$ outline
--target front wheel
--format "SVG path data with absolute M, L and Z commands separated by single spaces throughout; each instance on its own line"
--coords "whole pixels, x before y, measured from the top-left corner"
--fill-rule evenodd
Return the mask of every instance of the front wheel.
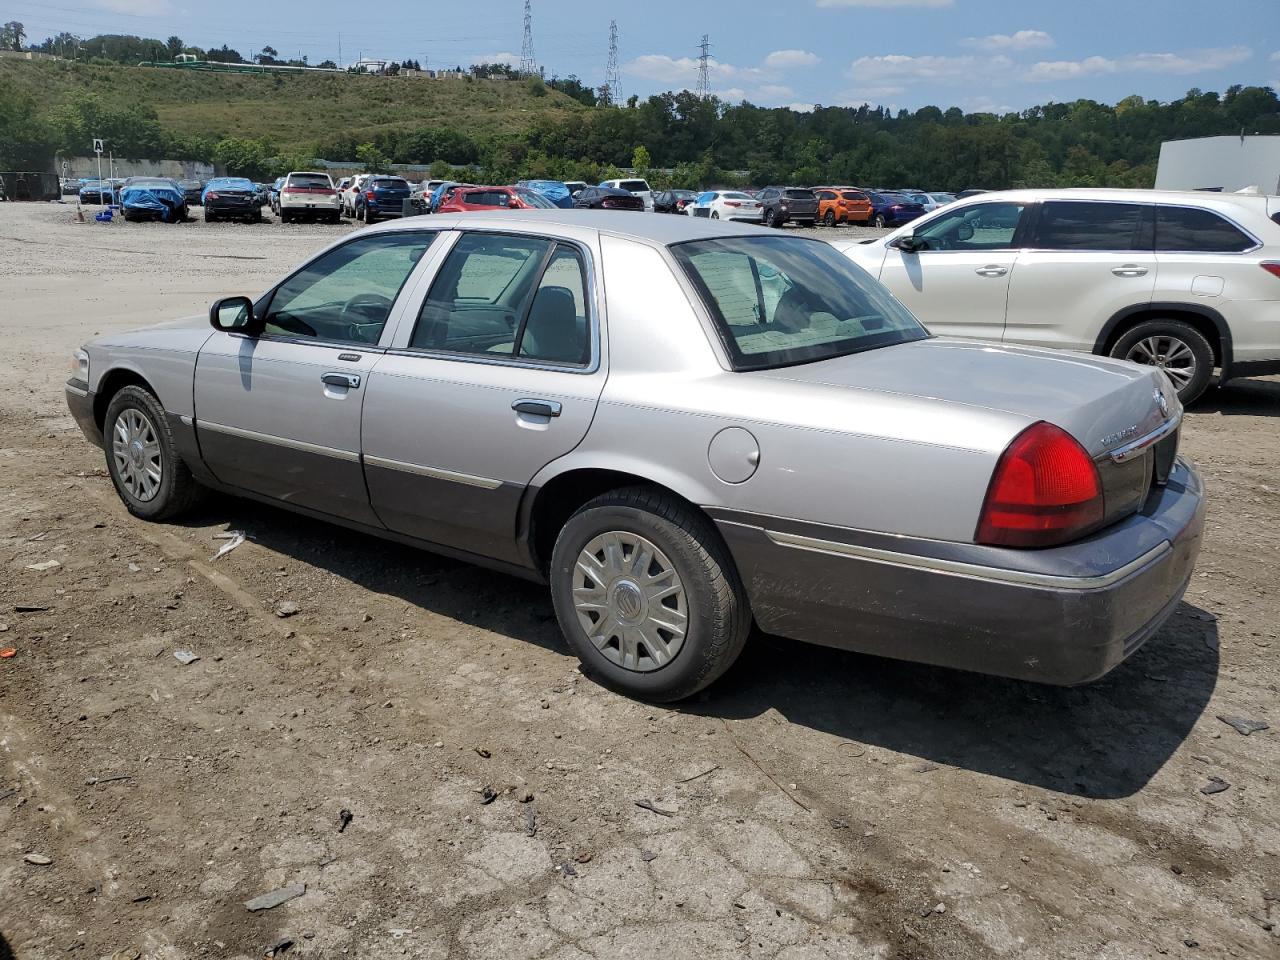
M 1188 405 L 1200 396 L 1208 386 L 1213 373 L 1214 359 L 1212 347 L 1202 333 L 1191 325 L 1179 320 L 1150 320 L 1136 325 L 1127 331 L 1115 342 L 1110 352 L 1110 356 L 1145 365 L 1157 366 L 1164 371 L 1177 391 L 1181 403 Z
M 564 635 L 589 674 L 608 687 L 627 695 L 655 702 L 677 701 L 693 694 L 721 676 L 741 653 L 752 622 L 743 586 L 724 545 L 706 517 L 670 495 L 642 486 L 608 492 L 582 506 L 563 527 L 554 546 L 549 578 L 556 615 Z
M 873 223 L 876 228 L 883 229 L 886 225 L 884 215 L 878 214 L 874 218 Z
M 203 491 L 178 452 L 163 408 L 157 398 L 142 386 L 132 385 L 123 388 L 111 399 L 104 420 L 107 468 L 119 496 L 131 513 L 141 518 L 156 521 L 174 518 L 190 510 L 202 496 Z

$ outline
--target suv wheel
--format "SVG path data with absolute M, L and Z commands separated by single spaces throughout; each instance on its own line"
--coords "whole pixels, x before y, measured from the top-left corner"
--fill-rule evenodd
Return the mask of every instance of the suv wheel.
M 1186 406 L 1198 398 L 1208 386 L 1213 373 L 1214 361 L 1212 347 L 1203 335 L 1191 325 L 1177 320 L 1150 320 L 1138 324 L 1127 331 L 1116 341 L 1109 354 L 1113 357 L 1162 368 L 1177 390 L 1180 401 Z
M 876 214 L 874 218 L 873 225 L 877 228 L 883 229 L 886 225 L 884 214 Z
M 136 516 L 153 521 L 170 519 L 186 512 L 200 500 L 203 491 L 178 453 L 163 408 L 155 396 L 142 387 L 134 385 L 123 388 L 111 399 L 104 420 L 107 468 L 118 494 L 130 512 Z
M 645 700 L 669 703 L 689 696 L 716 680 L 738 658 L 750 629 L 751 619 L 744 591 L 728 553 L 707 518 L 671 496 L 642 486 L 611 491 L 585 504 L 565 523 L 554 546 L 549 580 L 556 614 L 564 635 L 589 674 L 613 690 Z
M 828 209 L 823 219 L 823 224 L 828 227 L 833 228 L 837 226 L 837 221 L 836 216 L 833 210 Z

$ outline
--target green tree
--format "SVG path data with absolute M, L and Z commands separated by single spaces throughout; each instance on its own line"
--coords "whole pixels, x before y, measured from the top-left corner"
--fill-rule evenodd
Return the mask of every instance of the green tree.
M 453 175 L 453 167 L 443 159 L 437 159 L 431 163 L 428 171 L 430 179 L 437 179 L 441 180 L 448 179 Z
M 16 51 L 21 51 L 26 37 L 25 28 L 21 22 L 15 21 L 8 21 L 0 29 L 0 48 Z
M 376 146 L 371 142 L 358 145 L 355 151 L 357 161 L 361 164 L 366 172 L 373 173 L 384 173 L 390 170 L 390 162 L 387 156 Z
M 183 53 L 185 49 L 184 43 L 180 37 L 173 35 L 168 38 L 165 45 L 171 59 L 176 60 L 177 56 Z
M 638 145 L 633 149 L 631 160 L 631 166 L 639 176 L 647 176 L 652 164 L 652 160 L 648 150 L 644 145 Z

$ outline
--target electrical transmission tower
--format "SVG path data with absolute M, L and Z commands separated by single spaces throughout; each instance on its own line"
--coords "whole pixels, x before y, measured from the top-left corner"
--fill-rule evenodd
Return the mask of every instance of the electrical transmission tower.
M 697 88 L 697 96 L 702 99 L 706 99 L 710 93 L 710 84 L 709 69 L 711 44 L 709 40 L 709 35 L 703 34 L 700 45 L 700 49 L 698 83 Z
M 525 0 L 524 7 L 524 15 L 523 40 L 520 68 L 521 75 L 536 75 L 538 71 L 534 50 L 532 30 L 531 0 Z
M 609 34 L 609 47 L 607 64 L 605 74 L 605 85 L 608 91 L 610 102 L 617 105 L 620 101 L 620 81 L 618 59 L 618 33 L 616 20 L 611 20 Z

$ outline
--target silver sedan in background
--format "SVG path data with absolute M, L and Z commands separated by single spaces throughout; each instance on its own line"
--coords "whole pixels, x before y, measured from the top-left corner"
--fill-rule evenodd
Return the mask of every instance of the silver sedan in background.
M 407 219 L 344 236 L 257 298 L 225 297 L 203 317 L 97 338 L 78 353 L 66 397 L 86 436 L 104 448 L 111 477 L 129 511 L 151 521 L 177 517 L 215 488 L 548 583 L 562 632 L 590 675 L 626 694 L 662 702 L 689 696 L 721 675 L 739 654 L 753 625 L 777 635 L 876 654 L 1059 684 L 1084 683 L 1112 669 L 1156 631 L 1180 600 L 1200 547 L 1204 497 L 1195 469 L 1176 454 L 1182 409 L 1164 373 L 1111 359 L 935 338 L 879 284 L 824 242 L 708 219 L 549 209 Z

